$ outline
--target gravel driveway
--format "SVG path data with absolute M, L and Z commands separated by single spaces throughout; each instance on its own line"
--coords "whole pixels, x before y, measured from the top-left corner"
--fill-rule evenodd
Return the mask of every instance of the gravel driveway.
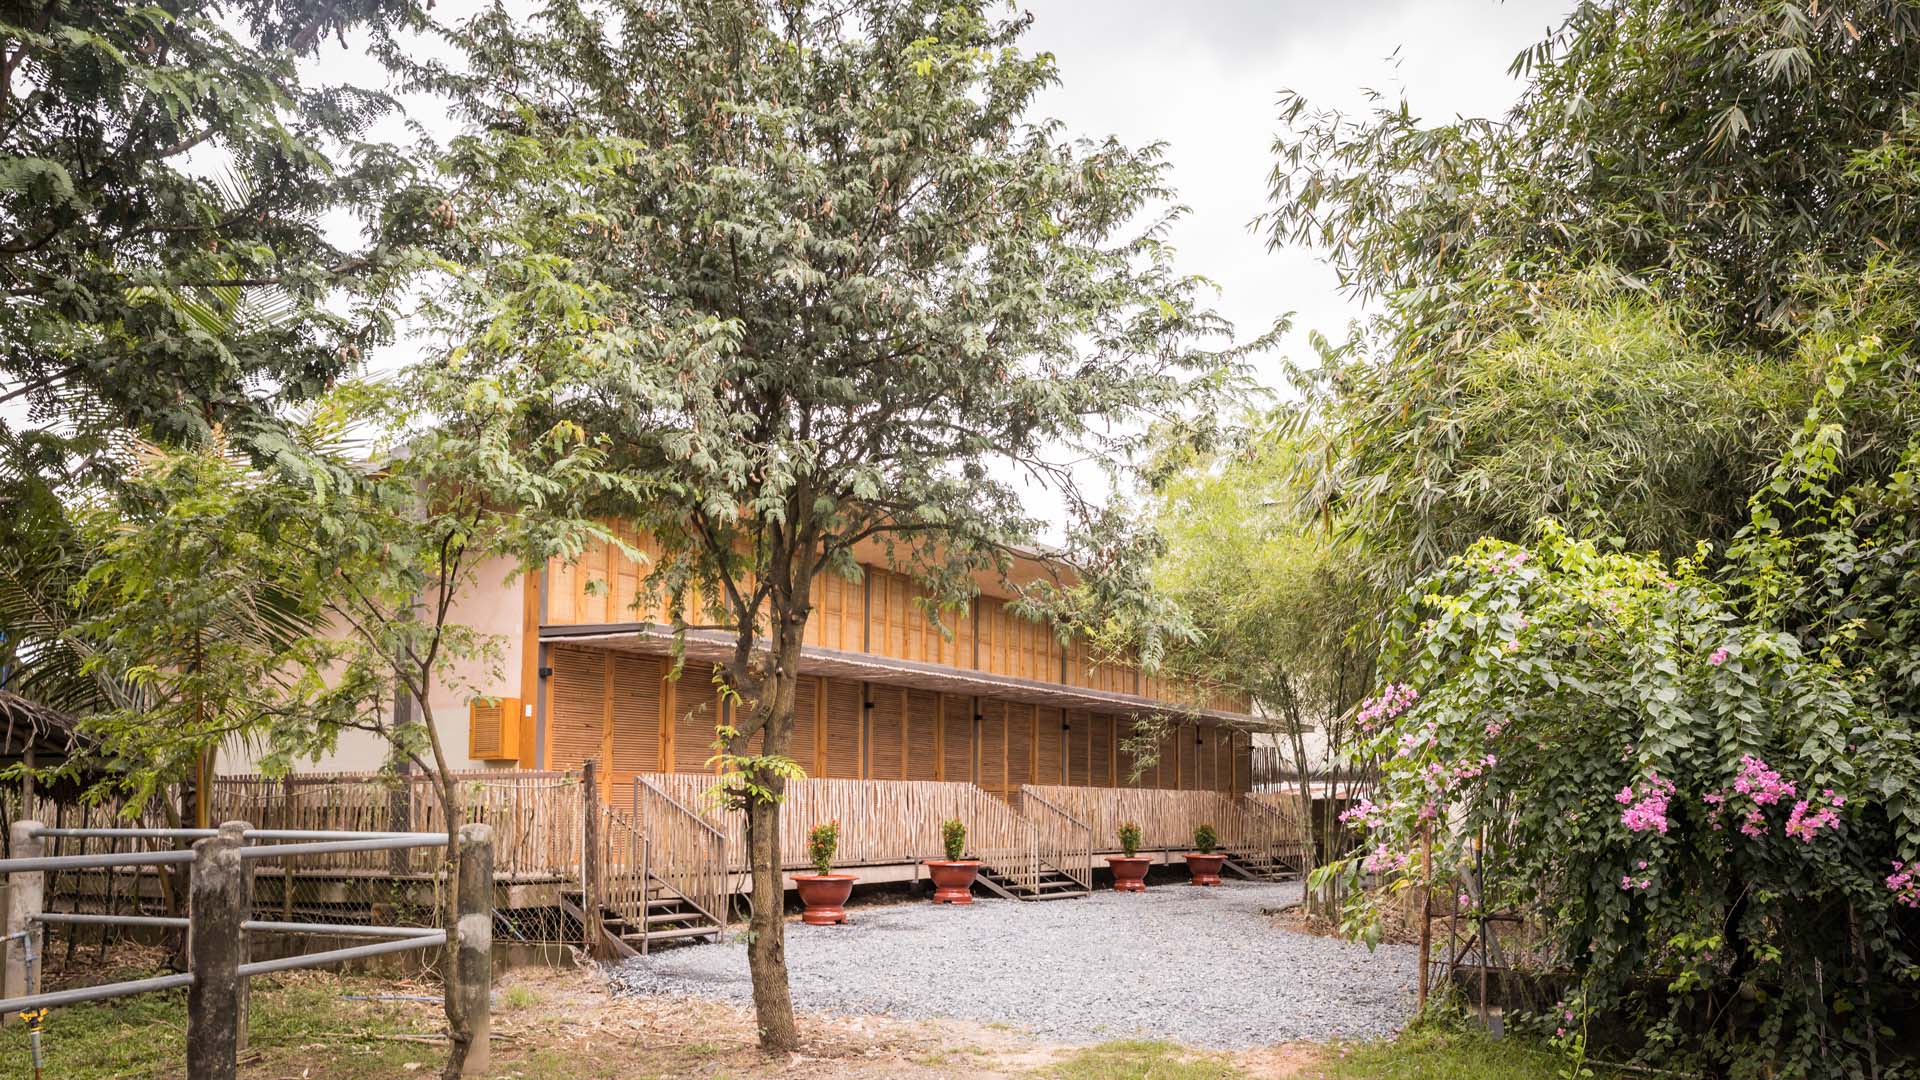
M 1303 1038 L 1362 1037 L 1391 1034 L 1411 1015 L 1417 948 L 1385 945 L 1370 953 L 1361 945 L 1284 930 L 1260 913 L 1298 900 L 1299 885 L 1231 882 L 1216 890 L 1158 883 L 1142 895 L 1098 891 L 1089 899 L 1034 903 L 982 898 L 966 908 L 921 903 L 851 910 L 853 925 L 842 927 L 787 926 L 787 947 L 795 1004 L 805 1010 L 918 1018 L 947 1017 L 1010 1025 L 1051 1040 L 1074 1042 L 1140 1037 L 1169 1039 L 1200 1047 L 1237 1048 Z M 751 999 L 744 946 L 731 944 L 682 947 L 626 962 L 613 970 L 615 980 L 633 993 L 701 996 L 738 1001 Z

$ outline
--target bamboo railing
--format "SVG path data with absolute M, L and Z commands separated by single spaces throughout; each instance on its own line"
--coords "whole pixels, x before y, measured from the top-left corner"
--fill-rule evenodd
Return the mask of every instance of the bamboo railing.
M 1085 888 L 1092 889 L 1093 832 L 1090 827 L 1029 787 L 1024 786 L 1015 793 L 1013 804 L 1021 815 L 1034 826 L 1037 843 L 1037 855 L 1040 862 L 1061 872 Z
M 668 788 L 655 782 L 670 774 L 653 774 L 632 779 L 628 824 L 644 838 L 645 871 L 724 928 L 728 922 L 731 894 L 728 869 L 729 837 L 693 808 L 699 804 L 678 797 Z
M 422 775 L 397 776 L 372 773 L 330 773 L 269 778 L 256 775 L 225 775 L 214 782 L 212 804 L 214 820 L 244 820 L 258 828 L 357 831 L 445 831 L 445 817 L 433 778 Z M 571 774 L 542 771 L 501 770 L 456 772 L 463 823 L 484 822 L 494 827 L 496 879 L 510 881 L 544 881 L 577 876 L 583 822 L 580 780 Z M 396 867 L 391 853 L 380 851 L 303 857 L 298 868 L 304 872 L 376 874 L 431 870 L 425 866 Z
M 618 913 L 630 926 L 645 930 L 648 912 L 648 879 L 650 867 L 650 846 L 647 838 L 627 814 L 603 803 L 594 809 L 601 815 L 595 839 L 599 846 L 598 871 L 592 883 L 600 908 Z M 643 937 L 643 952 L 647 943 Z
M 1230 794 L 1215 791 L 1047 786 L 1022 787 L 1022 797 L 1032 793 L 1082 822 L 1092 831 L 1094 851 L 1119 851 L 1117 835 L 1120 825 L 1131 821 L 1142 830 L 1141 849 L 1184 852 L 1192 849 L 1194 828 L 1209 823 L 1218 832 L 1220 849 L 1279 861 L 1303 849 L 1305 834 L 1292 820 Z
M 781 809 L 780 845 L 782 870 L 807 868 L 806 835 L 815 824 L 838 820 L 842 827 L 837 867 L 910 863 L 942 856 L 941 821 L 959 818 L 968 828 L 968 852 L 1002 873 L 1037 876 L 1034 826 L 999 800 L 971 783 L 807 778 L 788 781 Z M 744 815 L 715 808 L 706 793 L 715 781 L 710 774 L 651 774 L 636 778 L 666 794 L 679 805 L 698 809 L 699 816 L 726 836 L 731 871 L 747 871 Z M 651 820 L 642 819 L 651 836 Z

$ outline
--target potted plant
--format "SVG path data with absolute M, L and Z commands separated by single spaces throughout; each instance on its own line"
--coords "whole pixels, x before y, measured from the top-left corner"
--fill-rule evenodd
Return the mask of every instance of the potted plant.
M 1219 839 L 1217 833 L 1210 824 L 1203 823 L 1195 828 L 1194 835 L 1194 844 L 1197 851 L 1186 853 L 1185 858 L 1191 877 L 1190 885 L 1198 886 L 1221 886 L 1220 869 L 1228 856 L 1214 853 Z
M 832 868 L 840 835 L 840 826 L 836 820 L 814 826 L 808 836 L 808 852 L 815 874 L 794 874 L 795 884 L 805 908 L 802 917 L 803 922 L 810 925 L 844 924 L 848 921 L 844 905 L 850 895 L 856 876 L 849 874 L 833 874 Z
M 1124 855 L 1107 857 L 1113 874 L 1115 891 L 1136 892 L 1145 890 L 1145 880 L 1150 864 L 1150 858 L 1137 855 L 1141 839 L 1141 831 L 1136 823 L 1129 821 L 1118 827 L 1117 836 Z
M 970 904 L 972 900 L 971 887 L 981 865 L 978 859 L 962 859 L 966 844 L 966 827 L 957 819 L 948 819 L 942 823 L 941 829 L 946 858 L 942 860 L 927 860 L 927 865 L 935 886 L 933 900 L 937 903 Z

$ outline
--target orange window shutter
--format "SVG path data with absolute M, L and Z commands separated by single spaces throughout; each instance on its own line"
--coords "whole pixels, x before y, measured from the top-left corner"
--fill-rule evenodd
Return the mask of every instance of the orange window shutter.
M 971 782 L 973 778 L 973 714 L 971 697 L 947 696 L 944 698 L 942 752 L 944 767 L 944 779 L 950 782 Z
M 936 753 L 936 732 L 940 719 L 940 698 L 936 693 L 914 689 L 907 692 L 906 778 L 911 780 L 928 781 L 938 779 L 939 763 Z
M 1101 715 L 1093 718 L 1090 733 L 1090 785 L 1097 787 L 1107 787 L 1113 784 L 1112 768 L 1113 722 L 1109 716 Z
M 1036 710 L 1036 750 L 1035 783 L 1041 785 L 1059 785 L 1063 783 L 1063 767 L 1064 753 L 1061 709 L 1042 706 Z
M 707 763 L 714 755 L 713 743 L 720 718 L 720 702 L 713 684 L 709 665 L 690 662 L 684 665 L 681 677 L 674 685 L 673 756 L 673 771 L 681 773 L 704 773 L 712 771 Z
M 622 654 L 615 657 L 612 691 L 611 761 L 607 776 L 616 783 L 629 782 L 635 774 L 656 771 L 660 762 L 665 661 L 658 657 Z
M 519 698 L 495 697 L 472 700 L 469 705 L 469 739 L 468 756 L 477 760 L 496 761 L 519 760 L 521 705 Z

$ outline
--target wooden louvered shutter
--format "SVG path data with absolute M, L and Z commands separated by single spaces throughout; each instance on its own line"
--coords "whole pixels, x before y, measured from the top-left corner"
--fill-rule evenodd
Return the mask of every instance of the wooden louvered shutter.
M 1008 792 L 1006 738 L 1007 734 L 1006 705 L 998 701 L 981 701 L 980 706 L 980 724 L 978 782 L 983 789 L 1004 798 Z
M 832 778 L 857 779 L 861 776 L 863 692 L 862 683 L 828 678 L 825 682 L 825 714 L 826 723 L 824 776 Z
M 663 687 L 666 665 L 661 658 L 622 654 L 614 657 L 611 756 L 607 777 L 614 783 L 627 783 L 637 773 L 657 771 L 660 766 Z
M 821 744 L 819 736 L 820 718 L 818 686 L 820 679 L 810 676 L 800 676 L 796 684 L 793 717 L 793 734 L 788 755 L 801 766 L 809 777 L 822 775 L 823 766 L 820 760 L 819 751 Z
M 905 691 L 892 687 L 873 687 L 871 776 L 876 779 L 906 779 L 906 748 Z
M 1036 712 L 1037 736 L 1036 785 L 1059 785 L 1063 783 L 1063 750 L 1062 714 L 1059 709 L 1051 707 L 1039 707 Z
M 1092 727 L 1091 716 L 1086 710 L 1068 710 L 1065 719 L 1070 729 L 1067 733 L 1066 745 L 1069 785 L 1079 787 L 1089 786 L 1088 749 Z
M 1115 786 L 1128 787 L 1139 787 L 1146 786 L 1146 776 L 1135 778 L 1134 773 L 1137 757 L 1129 750 L 1127 741 L 1132 734 L 1134 722 L 1131 717 L 1116 717 L 1113 721 L 1115 729 Z
M 674 688 L 673 771 L 683 773 L 703 773 L 711 771 L 707 763 L 714 753 L 712 745 L 720 718 L 720 703 L 706 665 L 688 662 Z
M 550 679 L 547 736 L 547 768 L 557 770 L 577 769 L 588 760 L 598 757 L 603 749 L 606 696 L 606 666 L 603 654 L 590 650 L 556 647 L 550 651 L 550 665 L 554 671 Z
M 1006 719 L 1006 753 L 1007 785 L 1010 792 L 1026 784 L 1034 783 L 1033 770 L 1033 706 L 1025 704 L 1007 704 L 1003 707 Z
M 939 725 L 940 697 L 935 693 L 917 689 L 907 691 L 906 775 L 909 780 L 930 781 L 938 778 L 939 764 L 936 754 L 936 729 Z
M 1110 716 L 1102 715 L 1093 717 L 1090 734 L 1091 741 L 1090 754 L 1090 784 L 1096 787 L 1108 787 L 1114 785 L 1113 768 L 1113 756 L 1114 722 Z
M 942 695 L 942 719 L 943 727 L 941 743 L 942 767 L 942 779 L 949 782 L 971 782 L 973 778 L 973 725 L 972 699 L 968 697 Z

